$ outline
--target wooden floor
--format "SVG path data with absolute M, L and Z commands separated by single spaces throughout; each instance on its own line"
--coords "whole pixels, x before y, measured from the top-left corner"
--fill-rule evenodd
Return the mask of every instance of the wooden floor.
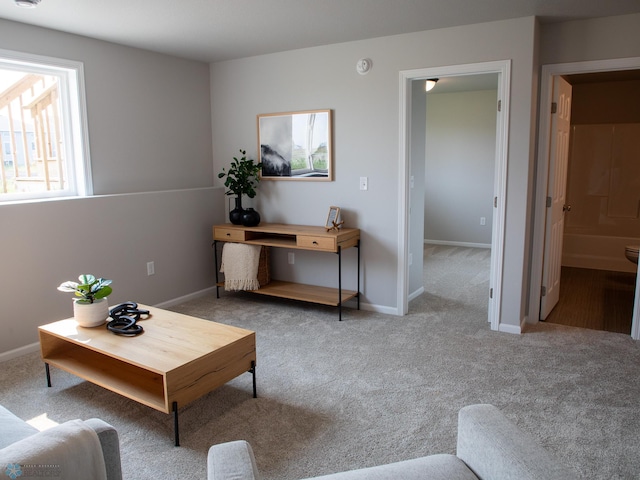
M 560 301 L 545 321 L 551 323 L 621 333 L 630 334 L 634 301 L 636 274 L 632 273 L 597 270 L 568 267 L 562 267 L 560 293 Z

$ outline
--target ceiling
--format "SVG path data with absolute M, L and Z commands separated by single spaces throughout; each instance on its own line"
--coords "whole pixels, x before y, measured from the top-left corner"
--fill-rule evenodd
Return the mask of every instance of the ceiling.
M 485 90 L 497 90 L 498 86 L 498 73 L 488 73 L 486 74 L 471 74 L 461 75 L 439 78 L 437 84 L 428 94 L 458 93 L 461 92 Z M 422 80 L 414 80 L 417 81 L 424 81 Z
M 0 0 L 0 18 L 26 23 L 205 62 L 214 62 L 309 47 L 447 27 L 537 15 L 542 22 L 549 22 L 640 13 L 640 0 L 132 0 L 43 0 L 35 10 L 16 7 L 13 0 Z

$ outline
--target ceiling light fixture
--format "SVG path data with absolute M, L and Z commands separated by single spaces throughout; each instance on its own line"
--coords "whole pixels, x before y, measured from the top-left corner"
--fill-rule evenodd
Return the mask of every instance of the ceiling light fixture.
M 425 91 L 428 92 L 435 87 L 435 86 L 439 79 L 437 78 L 433 78 L 435 79 L 430 79 L 426 80 L 425 85 Z
M 41 0 L 14 0 L 16 5 L 25 8 L 34 8 L 39 4 Z

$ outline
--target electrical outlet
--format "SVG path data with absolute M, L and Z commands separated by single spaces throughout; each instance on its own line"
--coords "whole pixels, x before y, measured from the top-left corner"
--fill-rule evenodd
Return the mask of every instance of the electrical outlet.
M 294 252 L 289 252 L 288 255 L 288 264 L 294 264 L 295 262 L 295 256 Z
M 149 261 L 151 262 L 147 262 L 147 275 L 150 276 L 155 274 L 155 266 L 154 261 Z
M 360 190 L 368 190 L 368 177 L 360 177 Z
M 480 217 L 480 225 L 486 225 L 486 217 Z

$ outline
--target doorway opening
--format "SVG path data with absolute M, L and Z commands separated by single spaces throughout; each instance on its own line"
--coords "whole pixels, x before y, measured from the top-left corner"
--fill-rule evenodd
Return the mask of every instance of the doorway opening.
M 488 297 L 490 277 L 491 231 L 492 224 L 496 134 L 498 74 L 482 74 L 440 78 L 435 87 L 425 95 L 416 95 L 420 101 L 413 101 L 413 109 L 426 110 L 426 128 L 419 131 L 412 127 L 411 176 L 414 180 L 411 200 L 410 231 L 418 230 L 415 235 L 416 248 L 413 247 L 414 233 L 410 239 L 410 253 L 419 254 L 420 240 L 424 242 L 424 275 L 416 279 L 412 273 L 409 280 L 410 296 L 410 312 L 425 304 L 424 298 L 446 300 L 460 306 L 466 304 L 475 319 L 488 321 Z M 413 80 L 418 84 L 414 91 L 425 88 L 423 80 Z M 424 288 L 424 293 L 419 300 L 414 301 L 415 293 Z M 422 222 L 422 237 L 417 239 Z
M 400 236 L 398 258 L 399 281 L 397 294 L 399 309 L 402 315 L 407 314 L 410 294 L 410 275 L 419 270 L 422 277 L 423 262 L 414 257 L 414 253 L 420 251 L 420 258 L 424 247 L 424 230 L 422 222 L 417 229 L 412 220 L 416 216 L 424 218 L 424 200 L 416 200 L 413 195 L 417 180 L 424 177 L 424 171 L 415 176 L 415 166 L 412 170 L 412 141 L 415 140 L 413 99 L 416 80 L 425 80 L 431 78 L 443 78 L 490 74 L 497 74 L 497 113 L 495 140 L 495 164 L 493 172 L 493 214 L 491 220 L 491 255 L 488 298 L 488 318 L 492 330 L 500 330 L 500 311 L 502 284 L 502 271 L 504 244 L 504 230 L 506 183 L 508 125 L 510 81 L 510 61 L 492 62 L 444 67 L 438 67 L 400 72 L 400 171 L 399 228 Z
M 548 192 L 552 187 L 553 178 L 550 174 L 555 167 L 550 151 L 551 139 L 551 116 L 553 85 L 555 79 L 561 77 L 572 79 L 577 83 L 584 81 L 589 74 L 605 75 L 612 79 L 622 73 L 640 69 L 640 58 L 613 60 L 567 64 L 547 65 L 542 67 L 540 106 L 540 121 L 538 149 L 536 203 L 532 263 L 532 276 L 530 296 L 529 317 L 534 321 L 542 317 L 541 303 L 544 292 L 543 285 L 545 254 L 545 233 L 548 213 L 550 209 L 546 208 Z M 598 257 L 606 246 L 602 242 L 607 240 L 605 236 L 591 235 L 588 240 L 575 240 L 586 236 L 571 235 L 568 240 L 584 249 L 588 248 L 588 243 L 600 245 L 598 255 L 584 255 L 585 251 L 576 250 L 573 256 L 575 259 L 592 257 L 591 262 L 599 261 Z M 631 323 L 631 336 L 635 339 L 640 339 L 639 310 L 639 299 L 638 276 L 635 280 L 635 294 L 631 294 L 633 301 Z M 609 306 L 604 308 L 610 308 L 612 299 L 616 296 L 629 298 L 628 285 L 618 292 L 607 291 Z M 621 270 L 625 270 L 624 245 L 621 246 L 620 253 Z M 567 274 L 568 286 L 575 281 L 574 273 L 564 269 Z M 613 234 L 608 241 L 613 242 L 626 240 L 623 236 Z M 620 286 L 620 278 L 612 272 L 607 276 L 612 279 Z M 570 206 L 566 205 L 566 215 L 573 215 L 578 212 L 569 211 Z M 592 272 L 584 271 L 583 273 L 593 278 L 598 277 Z M 593 138 L 593 126 L 588 126 L 589 134 Z M 599 188 L 592 183 L 592 193 Z M 575 135 L 578 130 L 571 129 Z

